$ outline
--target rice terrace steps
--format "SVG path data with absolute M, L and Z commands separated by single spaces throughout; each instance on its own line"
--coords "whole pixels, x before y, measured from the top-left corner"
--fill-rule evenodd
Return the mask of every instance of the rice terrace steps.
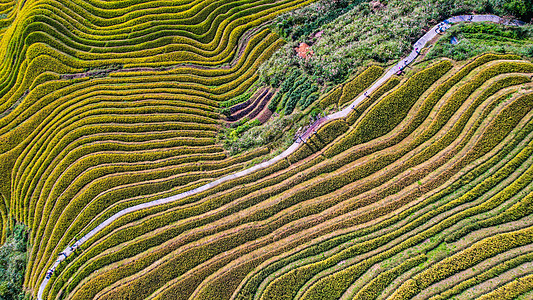
M 347 117 L 352 110 L 374 92 L 394 75 L 416 59 L 420 50 L 431 40 L 441 32 L 445 31 L 451 24 L 464 21 L 475 22 L 491 21 L 499 23 L 504 22 L 501 18 L 491 15 L 478 15 L 474 16 L 457 16 L 449 19 L 437 25 L 432 29 L 418 41 L 414 44 L 413 51 L 410 55 L 391 68 L 377 81 L 347 107 L 339 112 L 326 116 L 315 123 L 313 127 L 308 128 L 306 132 L 301 135 L 301 138 L 282 153 L 266 162 L 261 163 L 251 168 L 227 175 L 216 180 L 178 194 L 139 204 L 121 210 L 104 220 L 61 252 L 57 260 L 49 267 L 47 272 L 51 273 L 78 248 L 125 215 L 150 208 L 178 201 L 209 190 L 227 182 L 234 181 L 240 178 L 251 175 L 258 171 L 266 169 L 279 164 L 291 155 L 297 151 L 300 145 L 309 141 L 310 136 L 326 123 Z M 322 294 L 318 299 L 325 299 L 330 297 L 322 298 L 323 294 L 323 287 L 317 288 L 327 282 L 327 276 L 320 280 L 317 278 L 314 285 L 309 285 L 307 289 L 299 292 L 299 295 L 315 298 Z M 259 292 L 264 289 L 264 294 L 261 299 L 279 299 L 274 296 L 277 285 L 285 286 L 289 283 L 281 284 L 286 276 L 284 275 L 270 284 L 266 289 L 259 288 Z M 505 77 L 493 84 L 499 88 L 495 88 L 494 93 L 500 88 L 514 85 L 520 82 L 528 82 L 522 77 Z M 48 296 L 56 292 L 48 286 L 50 279 L 44 278 L 44 272 L 39 277 L 41 281 L 38 292 L 38 299 L 43 299 L 44 292 L 48 289 Z M 417 258 L 411 261 L 407 260 L 406 265 L 399 266 L 407 270 L 426 260 Z M 533 65 L 527 64 L 509 72 L 518 72 L 533 73 Z M 363 295 L 376 288 L 369 286 L 357 293 L 356 298 L 367 299 Z M 210 292 L 200 286 L 193 295 L 204 300 L 208 298 L 198 296 Z M 438 74 L 442 68 L 445 73 L 450 67 L 445 67 L 446 64 L 442 63 L 432 68 Z M 251 278 L 243 282 L 246 284 L 236 291 L 242 291 L 247 289 L 247 284 L 251 283 Z M 210 275 L 216 281 L 217 276 L 224 276 L 223 273 Z M 241 299 L 242 293 L 234 294 L 235 299 Z M 110 295 L 116 292 L 108 290 L 107 294 L 101 295 Z M 401 293 L 404 289 L 400 288 L 395 294 Z M 62 281 L 69 282 L 69 278 L 63 278 Z M 509 24 L 515 25 L 515 23 L 509 21 L 505 21 Z M 336 260 L 341 264 L 343 262 L 340 258 Z M 497 120 L 497 115 L 494 115 L 492 119 Z M 115 299 L 115 297 L 106 297 L 106 299 Z M 477 147 L 473 143 L 470 147 Z M 168 285 L 167 290 L 173 287 Z M 447 154 L 442 154 L 444 159 Z M 165 289 L 159 292 L 164 293 Z M 498 72 L 496 67 L 494 72 Z M 90 282 L 86 284 L 90 287 Z M 510 108 L 501 108 L 504 110 Z M 506 81 L 510 83 L 502 83 Z M 494 100 L 490 103 L 495 103 Z
M 315 2 L 311 0 L 74 1 L 30 0 L 0 2 L 1 13 L 0 124 L 0 209 L 3 243 L 14 222 L 28 226 L 27 260 L 23 288 L 38 299 L 130 299 L 449 299 L 498 299 L 532 295 L 533 222 L 532 213 L 533 177 L 533 62 L 518 55 L 486 53 L 463 62 L 443 58 L 420 61 L 419 52 L 455 23 L 488 21 L 513 26 L 523 23 L 490 15 L 455 16 L 438 24 L 413 45 L 412 53 L 389 69 L 372 65 L 319 99 L 316 84 L 299 106 L 311 115 L 334 104 L 338 109 L 329 115 L 320 113 L 286 148 L 278 149 L 269 144 L 231 156 L 219 140 L 224 126 L 237 126 L 252 118 L 268 127 L 272 103 L 294 110 L 299 97 L 280 96 L 286 88 L 259 87 L 259 68 L 286 42 L 268 26 L 276 16 Z M 398 76 L 409 65 L 407 76 Z

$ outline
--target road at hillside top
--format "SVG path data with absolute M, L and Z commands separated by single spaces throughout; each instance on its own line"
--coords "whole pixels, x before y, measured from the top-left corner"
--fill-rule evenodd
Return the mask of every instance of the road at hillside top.
M 413 45 L 413 51 L 405 58 L 392 67 L 377 81 L 343 110 L 337 112 L 322 118 L 305 131 L 301 136 L 303 141 L 310 137 L 317 129 L 328 121 L 346 117 L 354 107 L 365 99 L 365 94 L 369 95 L 389 79 L 393 75 L 402 70 L 417 58 L 421 49 L 428 43 L 438 35 L 446 30 L 455 23 L 464 22 L 491 22 L 514 26 L 520 26 L 523 24 L 514 20 L 507 20 L 494 15 L 460 15 L 448 19 L 438 24 L 431 29 Z M 264 162 L 242 171 L 222 177 L 214 181 L 194 189 L 172 196 L 133 206 L 120 211 L 101 223 L 84 236 L 63 251 L 58 258 L 47 271 L 38 291 L 37 300 L 42 300 L 42 296 L 47 285 L 50 279 L 46 278 L 46 274 L 55 271 L 58 265 L 74 252 L 74 250 L 83 244 L 93 236 L 119 218 L 129 213 L 178 200 L 204 191 L 230 180 L 248 175 L 258 170 L 268 167 L 285 158 L 297 150 L 300 145 L 299 139 L 286 150 L 268 161 Z

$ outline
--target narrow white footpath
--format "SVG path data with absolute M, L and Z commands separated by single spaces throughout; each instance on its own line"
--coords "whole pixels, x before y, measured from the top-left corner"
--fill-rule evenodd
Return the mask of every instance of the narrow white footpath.
M 65 249 L 58 257 L 58 258 L 47 271 L 38 291 L 38 300 L 42 300 L 43 294 L 51 276 L 60 263 L 72 254 L 76 248 L 82 245 L 93 236 L 119 218 L 129 213 L 178 200 L 198 193 L 209 189 L 229 180 L 245 176 L 263 168 L 270 166 L 292 154 L 300 145 L 298 140 L 282 153 L 270 160 L 233 174 L 228 175 L 209 183 L 194 189 L 172 196 L 133 206 L 120 211 L 103 222 L 73 244 Z M 462 22 L 486 22 L 486 21 L 513 26 L 522 26 L 520 22 L 512 20 L 507 20 L 494 15 L 462 15 L 450 18 L 436 25 L 415 43 L 412 51 L 409 55 L 387 71 L 382 77 L 344 109 L 323 118 L 318 126 L 310 128 L 301 136 L 308 138 L 311 134 L 311 130 L 316 130 L 327 121 L 346 117 L 352 109 L 365 99 L 365 94 L 369 95 L 389 79 L 393 75 L 401 71 L 418 57 L 420 51 L 429 42 L 438 35 L 442 33 L 452 26 L 452 24 Z

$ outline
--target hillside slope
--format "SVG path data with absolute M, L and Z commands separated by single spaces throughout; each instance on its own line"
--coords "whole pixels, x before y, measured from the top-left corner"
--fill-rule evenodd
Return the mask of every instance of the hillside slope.
M 281 13 L 309 4 L 312 0 L 82 1 L 29 0 L 6 4 L 8 17 L 1 32 L 0 107 L 0 207 L 3 242 L 14 223 L 25 223 L 30 231 L 24 287 L 35 297 L 46 275 L 51 277 L 43 292 L 43 299 L 448 299 L 511 299 L 521 295 L 532 296 L 533 221 L 531 217 L 533 129 L 533 62 L 515 55 L 486 54 L 467 61 L 440 59 L 419 63 L 403 77 L 393 77 L 373 93 L 348 116 L 325 123 L 293 154 L 267 167 L 178 200 L 123 215 L 90 238 L 50 275 L 46 274 L 63 250 L 114 214 L 123 209 L 190 190 L 242 170 L 272 154 L 271 147 L 263 147 L 231 157 L 216 138 L 225 123 L 219 112 L 219 104 L 244 94 L 258 79 L 258 68 L 285 42 L 265 24 Z M 376 66 L 370 80 L 360 76 L 327 97 L 339 106 L 347 104 L 384 71 Z
M 336 299 L 340 297 L 367 299 L 389 295 L 394 299 L 457 294 L 501 274 L 489 269 L 495 267 L 507 271 L 522 267 L 519 247 L 529 247 L 532 238 L 528 211 L 532 95 L 529 88 L 533 64 L 513 56 L 485 55 L 465 64 L 457 64 L 444 60 L 419 71 L 366 109 L 350 126 L 342 119 L 324 125 L 308 143 L 310 149 L 319 149 L 320 141 L 336 140 L 320 152 L 303 159 L 300 151 L 272 166 L 169 205 L 163 210 L 149 209 L 133 216 L 125 217 L 91 240 L 87 249 L 70 261 L 54 281 L 46 296 L 63 295 L 70 299 L 230 299 L 292 299 Z M 518 259 L 516 264 L 506 263 L 508 257 Z M 475 267 L 465 275 L 455 275 Z M 512 282 L 512 276 L 500 282 Z M 491 251 L 480 251 L 490 245 Z

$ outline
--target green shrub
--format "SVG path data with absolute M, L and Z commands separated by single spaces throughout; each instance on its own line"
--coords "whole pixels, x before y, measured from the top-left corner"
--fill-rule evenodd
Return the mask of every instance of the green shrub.
M 0 263 L 1 267 L 0 278 L 0 296 L 4 299 L 20 299 L 24 296 L 23 283 L 24 275 L 26 267 L 27 236 L 26 227 L 17 224 L 7 238 L 4 244 L 0 248 Z

